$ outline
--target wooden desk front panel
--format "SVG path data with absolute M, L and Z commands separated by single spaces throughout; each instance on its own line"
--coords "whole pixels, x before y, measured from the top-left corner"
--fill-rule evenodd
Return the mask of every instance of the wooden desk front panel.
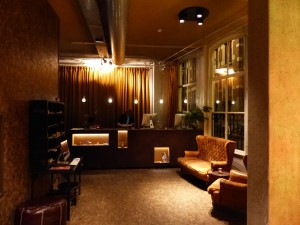
M 117 135 L 118 129 L 112 130 L 110 130 L 110 145 L 106 147 L 102 146 L 71 146 L 71 155 L 75 157 L 83 156 L 83 169 L 104 169 L 127 168 L 141 168 L 164 167 L 178 167 L 177 158 L 184 155 L 184 150 L 197 150 L 197 147 L 195 137 L 200 134 L 204 134 L 202 130 L 195 130 L 189 129 L 185 130 L 167 129 L 138 129 L 128 130 L 128 148 L 118 148 L 117 142 L 118 140 Z M 154 163 L 154 147 L 169 147 L 170 157 L 170 163 Z M 108 131 L 102 130 L 98 130 L 99 133 Z

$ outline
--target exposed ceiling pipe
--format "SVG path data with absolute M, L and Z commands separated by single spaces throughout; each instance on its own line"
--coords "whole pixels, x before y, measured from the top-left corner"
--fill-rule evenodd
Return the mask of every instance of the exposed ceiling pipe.
M 93 44 L 94 44 L 98 52 L 99 57 L 108 57 L 108 50 L 105 41 L 104 33 L 102 24 L 101 23 L 101 19 L 99 14 L 98 5 L 96 1 L 97 0 L 87 0 L 89 1 L 83 0 L 77 0 L 79 4 L 87 25 L 89 29 L 91 35 L 94 42 Z M 85 43 L 80 43 L 83 44 Z
M 128 5 L 128 0 L 105 0 L 107 18 L 108 22 L 109 31 L 112 57 L 113 62 L 117 65 L 121 65 L 124 63 L 125 53 L 126 34 L 127 28 Z

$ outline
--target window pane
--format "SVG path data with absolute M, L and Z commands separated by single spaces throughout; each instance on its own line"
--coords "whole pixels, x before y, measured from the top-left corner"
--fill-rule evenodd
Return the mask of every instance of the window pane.
M 227 48 L 227 44 L 225 43 L 221 45 L 221 46 L 214 50 L 213 55 L 212 65 L 214 73 L 214 78 L 218 78 L 222 76 L 227 75 L 227 60 L 226 56 Z
M 182 92 L 183 94 L 182 89 L 182 87 L 179 87 L 178 90 L 178 112 L 182 112 L 183 111 L 182 106 L 183 108 L 183 99 L 184 101 L 183 97 Z
M 224 44 L 223 44 L 218 48 L 217 57 L 217 68 L 221 68 L 226 67 L 227 61 L 226 55 L 227 45 L 225 42 Z
M 237 142 L 237 149 L 242 150 L 244 149 L 244 115 L 242 114 L 228 114 L 228 139 L 233 140 Z
M 180 85 L 187 84 L 188 82 L 188 78 L 187 73 L 186 69 L 187 70 L 186 66 L 186 62 L 183 62 L 181 65 L 180 70 L 181 74 L 179 83 Z
M 213 135 L 216 137 L 225 138 L 225 114 L 223 114 L 213 113 L 212 115 L 213 131 Z
M 193 86 L 189 86 L 187 90 L 188 94 L 188 106 L 189 110 L 195 110 L 196 108 L 196 85 L 191 85 Z
M 244 39 L 242 38 L 238 38 L 240 39 L 235 39 L 231 41 L 231 46 L 232 50 L 231 52 L 232 68 L 234 72 L 239 72 L 244 71 Z
M 187 89 L 188 88 L 184 87 L 182 89 L 182 100 L 184 101 L 181 102 L 182 106 L 182 111 L 184 111 L 182 112 L 187 111 L 187 99 L 188 101 L 187 96 Z
M 228 79 L 228 111 L 231 112 L 244 112 L 244 81 L 243 77 L 231 77 L 229 78 Z
M 213 111 L 220 112 L 225 112 L 225 91 L 226 85 L 225 87 L 226 80 L 218 80 L 213 82 L 213 97 L 214 107 Z

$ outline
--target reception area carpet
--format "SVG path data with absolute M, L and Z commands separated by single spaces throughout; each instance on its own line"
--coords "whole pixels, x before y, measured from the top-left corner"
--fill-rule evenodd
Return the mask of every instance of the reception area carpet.
M 246 225 L 246 215 L 229 211 L 216 210 L 212 207 L 211 198 L 207 192 L 205 183 L 189 175 L 181 175 L 179 168 L 155 168 L 153 169 L 135 169 L 83 171 L 82 176 L 82 189 L 77 202 L 77 206 L 71 206 L 71 218 L 67 225 L 221 225 L 225 224 L 232 225 Z

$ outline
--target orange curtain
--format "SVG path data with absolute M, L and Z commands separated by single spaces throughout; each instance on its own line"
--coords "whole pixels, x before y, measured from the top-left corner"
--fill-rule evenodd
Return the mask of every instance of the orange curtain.
M 128 109 L 133 109 L 136 127 L 138 127 L 142 117 L 143 112 L 147 112 L 150 108 L 149 83 L 149 68 L 116 68 L 109 70 L 101 68 L 87 67 L 61 66 L 59 69 L 59 93 L 61 101 L 65 102 L 66 128 L 69 129 L 79 127 L 83 127 L 83 123 L 89 115 L 93 115 L 95 118 L 94 123 L 106 128 L 116 127 L 120 115 Z M 87 98 L 85 104 L 81 101 L 83 97 Z M 134 99 L 138 99 L 138 104 L 134 104 Z M 107 102 L 110 97 L 112 99 L 112 103 Z
M 169 110 L 167 114 L 167 126 L 169 127 L 173 127 L 174 123 L 174 117 L 175 115 L 178 111 L 178 67 L 176 63 L 174 63 L 168 67 L 169 77 L 169 83 L 168 88 L 169 86 L 168 93 L 169 105 L 168 110 Z

